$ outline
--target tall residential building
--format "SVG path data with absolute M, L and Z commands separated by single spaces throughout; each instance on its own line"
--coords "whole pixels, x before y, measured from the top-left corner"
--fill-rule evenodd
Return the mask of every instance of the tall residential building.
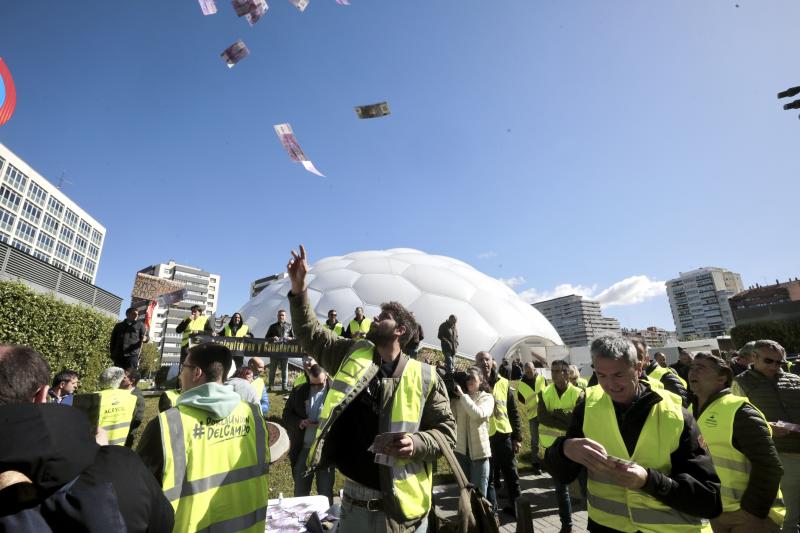
M 620 325 L 617 319 L 603 316 L 601 312 L 600 303 L 593 300 L 586 299 L 579 295 L 571 295 L 531 304 L 548 319 L 558 333 L 565 345 L 572 347 L 586 346 L 594 339 L 605 334 L 620 333 Z
M 152 265 L 138 272 L 166 279 L 184 282 L 188 291 L 187 298 L 179 303 L 164 308 L 157 306 L 153 312 L 152 320 L 150 328 L 150 339 L 156 346 L 161 356 L 161 366 L 177 365 L 179 361 L 182 334 L 175 333 L 176 326 L 190 314 L 190 308 L 194 305 L 203 306 L 205 315 L 212 318 L 217 309 L 217 303 L 219 298 L 220 276 L 195 267 L 178 264 L 171 260 L 169 263 Z M 144 316 L 148 302 L 134 298 L 132 306 L 139 310 L 140 316 Z
M 775 285 L 761 286 L 757 285 L 749 288 L 729 298 L 729 303 L 737 326 L 767 321 L 786 320 L 800 320 L 800 281 L 796 278 L 782 283 L 777 280 Z
M 268 286 L 276 281 L 286 278 L 288 275 L 285 271 L 284 273 L 276 274 L 268 276 L 255 280 L 251 283 L 250 294 L 251 299 L 256 296 Z
M 107 229 L 97 221 L 5 146 L 0 143 L 0 173 L 2 180 L 0 187 L 0 240 L 44 262 L 69 273 L 89 283 L 94 284 Z
M 623 336 L 631 338 L 641 338 L 646 343 L 648 347 L 659 348 L 673 342 L 677 343 L 677 336 L 675 331 L 670 331 L 653 326 L 642 329 L 627 329 L 623 328 L 621 332 Z
M 713 267 L 704 267 L 688 272 L 680 273 L 680 277 L 666 282 L 668 297 L 679 341 L 696 339 L 711 338 L 725 335 L 735 324 L 728 300 L 731 296 L 742 291 L 741 275 L 725 269 Z

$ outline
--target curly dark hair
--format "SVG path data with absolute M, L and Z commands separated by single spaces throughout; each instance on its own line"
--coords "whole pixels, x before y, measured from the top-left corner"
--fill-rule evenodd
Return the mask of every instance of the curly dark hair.
M 399 341 L 401 349 L 405 349 L 407 344 L 417 333 L 418 325 L 412 313 L 400 303 L 396 301 L 381 303 L 381 310 L 392 315 L 393 318 L 397 325 L 405 327 L 405 333 L 400 337 Z

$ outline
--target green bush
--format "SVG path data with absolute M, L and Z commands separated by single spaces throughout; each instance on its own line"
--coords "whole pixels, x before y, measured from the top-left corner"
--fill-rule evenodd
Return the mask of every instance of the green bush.
M 800 320 L 783 320 L 779 321 L 766 321 L 753 324 L 742 325 L 734 327 L 731 332 L 731 336 L 736 346 L 740 348 L 749 341 L 753 341 L 761 339 L 771 339 L 781 344 L 786 350 L 788 354 L 800 353 Z
M 40 352 L 48 362 L 54 374 L 64 369 L 76 370 L 80 376 L 82 390 L 91 391 L 96 389 L 98 376 L 103 369 L 111 365 L 109 354 L 109 342 L 111 330 L 116 323 L 114 319 L 82 305 L 68 304 L 57 299 L 53 295 L 36 293 L 20 282 L 0 281 L 0 342 L 30 346 Z

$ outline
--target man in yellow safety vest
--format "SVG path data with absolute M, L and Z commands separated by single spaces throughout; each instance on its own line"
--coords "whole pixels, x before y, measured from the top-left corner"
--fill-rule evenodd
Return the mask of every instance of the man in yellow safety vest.
M 269 398 L 265 381 L 263 377 L 265 370 L 265 364 L 261 358 L 252 356 L 248 362 L 248 366 L 253 372 L 253 379 L 251 385 L 258 399 L 261 410 L 263 416 L 266 416 L 269 410 L 270 404 Z
M 546 452 L 544 466 L 553 477 L 564 483 L 572 482 L 583 465 L 588 469 L 588 530 L 593 531 L 639 531 L 647 533 L 711 532 L 708 520 L 722 513 L 720 482 L 710 458 L 699 444 L 699 433 L 693 417 L 681 404 L 677 396 L 665 390 L 651 388 L 648 382 L 640 379 L 641 367 L 634 345 L 622 336 L 598 337 L 591 345 L 590 354 L 599 385 L 587 388 L 585 401 L 577 403 L 567 434 L 559 438 Z
M 338 321 L 337 316 L 337 312 L 334 308 L 328 311 L 326 323 L 325 321 L 324 326 L 330 330 L 338 336 L 342 336 L 344 332 L 342 323 Z
M 710 453 L 721 482 L 723 513 L 712 521 L 714 532 L 776 532 L 780 530 L 785 514 L 779 486 L 784 471 L 772 438 L 770 427 L 763 414 L 744 397 L 733 395 L 729 388 L 733 378 L 732 371 L 727 361 L 710 353 L 698 352 L 691 363 L 688 377 L 696 399 L 693 408 L 706 450 Z
M 546 383 L 544 376 L 538 372 L 533 362 L 527 362 L 524 367 L 524 372 L 522 377 L 517 386 L 517 397 L 524 406 L 527 415 L 531 437 L 532 464 L 535 475 L 541 475 L 540 460 L 538 453 L 539 443 L 539 422 L 537 414 L 538 400 L 538 395 L 544 390 Z
M 293 252 L 287 268 L 292 287 L 288 296 L 294 330 L 302 348 L 332 374 L 332 382 L 322 406 L 315 437 L 308 454 L 308 474 L 333 464 L 345 476 L 339 529 L 348 532 L 392 531 L 425 532 L 432 501 L 432 467 L 441 452 L 431 431 L 439 431 L 452 447 L 455 440 L 455 423 L 443 381 L 430 366 L 408 357 L 402 350 L 417 327 L 410 312 L 397 302 L 384 303 L 364 339 L 350 339 L 338 337 L 322 326 L 313 311 L 306 288 L 307 262 L 305 248 L 301 246 L 299 253 Z
M 190 315 L 176 326 L 176 333 L 182 334 L 180 361 L 183 362 L 188 354 L 189 344 L 189 338 L 191 334 L 198 333 L 203 333 L 214 334 L 211 322 L 207 319 L 209 318 L 203 314 L 202 306 L 194 305 L 190 309 Z
M 353 339 L 358 339 L 365 338 L 371 326 L 372 321 L 364 315 L 363 307 L 355 307 L 355 317 L 350 322 L 344 334 L 345 337 Z
M 128 390 L 120 390 L 120 385 L 125 375 L 125 371 L 118 367 L 110 367 L 103 371 L 98 380 L 99 392 L 80 394 L 76 396 L 73 403 L 74 407 L 86 412 L 89 419 L 99 432 L 104 432 L 110 445 L 124 445 L 129 434 L 136 411 L 136 397 Z
M 177 406 L 162 413 L 147 425 L 137 450 L 145 464 L 156 477 L 175 512 L 174 532 L 219 531 L 263 533 L 265 526 L 268 491 L 269 444 L 267 429 L 257 405 L 244 402 L 237 393 L 222 384 L 232 364 L 231 351 L 220 344 L 207 343 L 193 347 L 181 367 L 181 381 L 184 391 L 177 401 Z

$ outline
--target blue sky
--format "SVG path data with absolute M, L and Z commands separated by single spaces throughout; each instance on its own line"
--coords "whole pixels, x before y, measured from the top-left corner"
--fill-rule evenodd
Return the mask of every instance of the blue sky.
M 196 0 L 43 2 L 0 0 L 0 51 L 17 83 L 16 115 L 0 129 L 0 140 L 53 182 L 64 169 L 71 182 L 64 191 L 108 228 L 97 284 L 127 299 L 136 269 L 171 259 L 222 274 L 220 313 L 232 312 L 247 300 L 250 280 L 284 269 L 290 248 L 304 241 L 312 260 L 357 250 L 409 247 L 462 259 L 489 275 L 508 280 L 528 298 L 576 290 L 606 299 L 608 313 L 629 327 L 673 326 L 667 301 L 657 283 L 699 266 L 714 265 L 740 272 L 746 285 L 799 275 L 800 249 L 796 246 L 800 124 L 795 113 L 783 111 L 775 93 L 800 82 L 796 61 L 800 2 L 710 1 L 697 2 L 405 1 L 353 0 L 348 8 L 329 0 L 313 0 L 303 14 L 284 0 L 272 0 L 267 15 L 252 29 L 222 0 L 217 15 L 203 17 Z M 289 121 L 304 151 L 327 178 L 317 178 L 289 160 L 271 126 Z M 391 117 L 358 121 L 352 106 L 384 100 L 391 104 Z M 230 71 L 218 55 L 240 37 L 252 54 Z

